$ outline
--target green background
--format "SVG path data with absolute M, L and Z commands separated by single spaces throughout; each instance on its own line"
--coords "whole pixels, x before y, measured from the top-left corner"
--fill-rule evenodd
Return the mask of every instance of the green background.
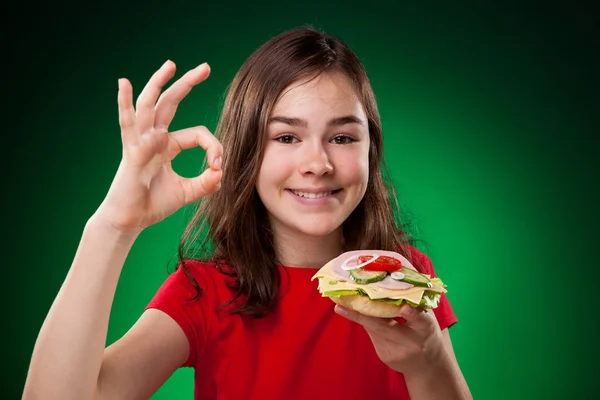
M 459 361 L 475 399 L 539 399 L 590 398 L 599 385 L 590 371 L 598 356 L 595 282 L 599 276 L 593 250 L 597 250 L 599 129 L 597 9 L 577 3 L 461 3 L 399 2 L 394 6 L 378 1 L 333 3 L 170 2 L 147 1 L 137 4 L 115 2 L 83 7 L 82 3 L 54 3 L 50 6 L 15 6 L 6 23 L 5 47 L 3 151 L 5 258 L 2 391 L 6 398 L 20 398 L 36 335 L 70 265 L 85 222 L 104 198 L 121 156 L 116 101 L 118 77 L 129 77 L 137 94 L 153 72 L 168 58 L 176 62 L 180 74 L 206 60 L 212 65 L 212 76 L 183 100 L 172 129 L 203 124 L 214 130 L 226 87 L 247 56 L 270 37 L 300 24 L 312 24 L 344 39 L 363 60 L 378 99 L 384 129 L 386 152 L 404 211 L 414 224 L 439 274 L 449 286 L 448 295 L 460 321 L 450 332 Z M 110 321 L 109 343 L 119 338 L 133 324 L 168 273 L 185 220 L 184 210 L 142 233 L 128 258 L 119 284 Z M 152 399 L 192 399 L 193 370 L 179 370 Z M 186 177 L 197 174 L 204 154 L 200 150 L 187 151 L 176 160 L 175 169 Z

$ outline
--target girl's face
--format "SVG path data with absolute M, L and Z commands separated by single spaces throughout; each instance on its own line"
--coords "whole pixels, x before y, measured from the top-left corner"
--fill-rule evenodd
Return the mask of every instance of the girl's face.
M 275 234 L 323 236 L 336 232 L 362 199 L 366 189 L 369 173 L 369 133 L 366 115 L 350 80 L 343 73 L 326 73 L 310 81 L 297 82 L 290 85 L 276 103 L 267 128 L 267 141 L 257 183 L 257 191 L 269 214 L 271 225 Z

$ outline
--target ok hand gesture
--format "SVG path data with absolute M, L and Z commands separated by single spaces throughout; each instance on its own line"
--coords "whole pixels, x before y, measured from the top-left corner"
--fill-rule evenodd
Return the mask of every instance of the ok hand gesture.
M 168 60 L 159 70 L 155 72 L 139 96 L 134 109 L 132 98 L 132 87 L 128 79 L 120 79 L 118 97 L 119 119 L 123 149 L 122 160 L 107 195 L 96 214 L 116 228 L 124 232 L 137 232 L 164 219 L 182 207 L 220 189 L 222 145 L 203 125 L 168 133 L 168 128 L 182 99 L 190 92 L 193 87 L 206 79 L 210 72 L 210 67 L 205 63 L 188 72 L 161 94 L 162 88 L 175 75 L 175 64 Z M 171 162 L 182 150 L 192 148 L 200 145 L 206 150 L 209 168 L 200 175 L 192 178 L 183 178 L 173 171 Z

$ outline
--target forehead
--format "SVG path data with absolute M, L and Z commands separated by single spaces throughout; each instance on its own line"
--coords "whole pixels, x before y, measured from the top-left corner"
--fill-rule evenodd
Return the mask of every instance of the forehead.
M 273 115 L 281 115 L 313 117 L 317 115 L 346 114 L 353 114 L 364 119 L 364 110 L 353 82 L 344 74 L 340 72 L 327 72 L 314 77 L 301 80 L 293 83 L 283 90 L 273 110 Z

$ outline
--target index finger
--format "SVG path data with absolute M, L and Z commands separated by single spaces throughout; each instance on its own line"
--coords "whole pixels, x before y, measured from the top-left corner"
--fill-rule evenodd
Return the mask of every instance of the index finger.
M 388 330 L 392 326 L 396 325 L 398 323 L 392 319 L 368 316 L 360 313 L 356 311 L 347 309 L 342 306 L 336 304 L 334 311 L 340 315 L 348 319 L 361 325 L 367 329 L 376 332 L 382 332 Z
M 162 94 L 158 100 L 155 110 L 154 128 L 167 130 L 174 117 L 179 104 L 183 99 L 192 89 L 196 85 L 207 79 L 210 73 L 210 68 L 206 62 L 189 71 L 166 90 Z
M 400 309 L 400 317 L 405 320 L 404 325 L 417 330 L 427 330 L 433 324 L 437 322 L 432 310 L 420 308 L 415 308 L 408 304 L 403 304 Z
M 171 133 L 167 151 L 167 156 L 169 160 L 173 160 L 182 150 L 194 148 L 199 146 L 205 149 L 207 153 L 207 158 L 211 169 L 220 170 L 220 163 L 219 158 L 222 157 L 223 149 L 221 144 L 217 138 L 204 126 L 197 126 L 176 131 Z

